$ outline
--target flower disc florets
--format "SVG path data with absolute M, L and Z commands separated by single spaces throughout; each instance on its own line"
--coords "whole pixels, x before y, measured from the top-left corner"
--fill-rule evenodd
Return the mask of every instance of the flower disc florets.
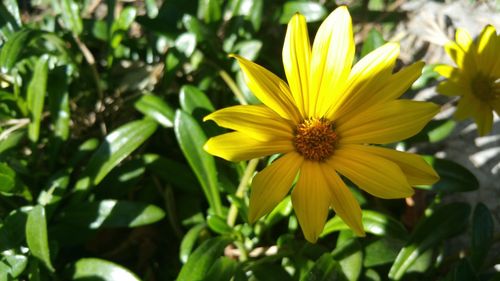
M 323 161 L 329 158 L 334 152 L 338 137 L 338 136 L 334 129 L 334 123 L 324 118 L 310 118 L 297 125 L 295 132 L 294 143 L 297 152 L 302 155 L 305 159 L 313 161 Z
M 472 79 L 471 84 L 472 91 L 476 96 L 477 98 L 485 102 L 490 102 L 495 99 L 500 98 L 500 79 L 493 78 L 488 76 L 481 73 L 479 73 Z

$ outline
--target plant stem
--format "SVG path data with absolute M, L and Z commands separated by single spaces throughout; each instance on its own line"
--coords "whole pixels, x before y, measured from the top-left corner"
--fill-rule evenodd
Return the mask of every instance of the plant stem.
M 236 198 L 242 198 L 246 192 L 248 187 L 248 183 L 256 168 L 259 160 L 257 159 L 253 159 L 249 161 L 247 166 L 244 172 L 239 185 L 235 194 Z M 237 218 L 238 210 L 235 204 L 233 202 L 230 207 L 230 208 L 227 219 L 227 224 L 231 227 L 233 227 Z
M 244 97 L 243 93 L 241 91 L 236 84 L 236 83 L 231 77 L 228 73 L 223 70 L 221 70 L 220 69 L 219 74 L 221 77 L 232 91 L 238 100 L 240 104 L 245 105 L 247 105 L 248 104 Z

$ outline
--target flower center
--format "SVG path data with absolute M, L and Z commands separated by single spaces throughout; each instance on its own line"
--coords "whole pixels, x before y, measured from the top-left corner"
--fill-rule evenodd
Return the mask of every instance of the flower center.
M 297 125 L 295 132 L 294 143 L 297 152 L 302 155 L 305 159 L 315 161 L 323 161 L 330 157 L 334 152 L 336 144 L 338 140 L 338 135 L 334 129 L 334 123 L 324 118 L 310 118 Z
M 495 100 L 500 98 L 500 78 L 497 79 L 492 77 L 489 77 L 479 72 L 471 81 L 471 85 L 472 91 L 476 97 L 483 101 L 488 102 Z

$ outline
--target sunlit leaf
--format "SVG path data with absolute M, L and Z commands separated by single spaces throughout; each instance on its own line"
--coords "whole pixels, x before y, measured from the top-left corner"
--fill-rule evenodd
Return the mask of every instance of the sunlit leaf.
M 26 241 L 30 250 L 32 255 L 39 259 L 50 271 L 54 271 L 51 260 L 50 253 L 48 238 L 47 228 L 47 224 L 46 220 L 44 207 L 40 205 L 37 205 L 29 212 L 26 224 Z
M 72 267 L 72 271 L 71 280 L 80 281 L 89 280 L 112 281 L 140 281 L 140 279 L 132 272 L 128 269 L 122 266 L 109 261 L 96 258 L 84 258 L 77 261 Z

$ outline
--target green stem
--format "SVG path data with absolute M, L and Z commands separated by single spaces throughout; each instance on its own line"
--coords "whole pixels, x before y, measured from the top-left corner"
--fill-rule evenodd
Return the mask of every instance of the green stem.
M 248 187 L 248 183 L 256 168 L 259 160 L 257 159 L 253 159 L 249 161 L 247 166 L 244 172 L 239 185 L 235 194 L 236 198 L 242 198 L 246 192 Z M 227 224 L 231 227 L 233 227 L 236 221 L 237 216 L 238 214 L 238 210 L 235 204 L 233 202 L 230 207 L 230 208 L 227 219 Z
M 240 104 L 245 105 L 247 105 L 248 104 L 244 97 L 243 93 L 241 91 L 229 74 L 223 70 L 221 70 L 220 69 L 219 74 L 221 77 L 232 91 L 238 100 Z

